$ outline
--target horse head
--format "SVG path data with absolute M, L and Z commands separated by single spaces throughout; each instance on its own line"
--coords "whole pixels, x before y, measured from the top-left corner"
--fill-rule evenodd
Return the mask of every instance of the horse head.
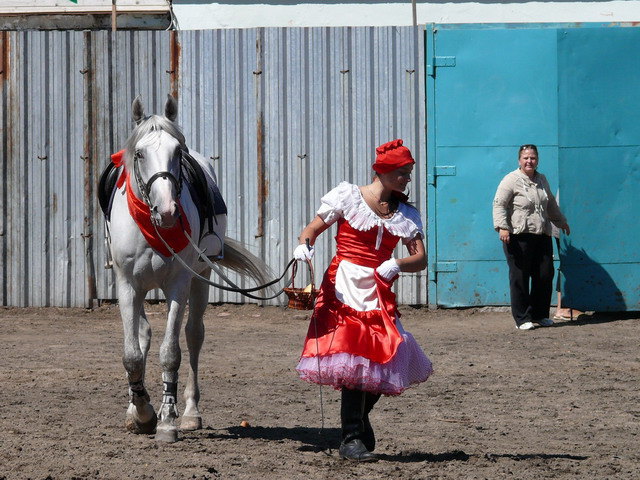
M 172 228 L 180 215 L 178 203 L 182 188 L 182 174 L 181 163 L 182 153 L 186 148 L 184 136 L 174 121 L 177 115 L 177 103 L 173 97 L 169 95 L 166 103 L 164 116 L 153 115 L 146 116 L 139 96 L 132 103 L 133 119 L 137 125 L 126 143 L 125 163 L 127 171 L 133 173 L 132 190 L 150 209 L 152 223 L 161 228 Z

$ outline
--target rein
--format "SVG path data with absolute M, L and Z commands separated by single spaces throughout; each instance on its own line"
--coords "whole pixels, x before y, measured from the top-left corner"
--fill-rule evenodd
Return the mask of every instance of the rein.
M 269 287 L 282 280 L 291 266 L 297 261 L 293 259 L 286 265 L 282 274 L 277 278 L 263 285 L 250 288 L 242 288 L 233 283 L 222 271 L 220 267 L 212 262 L 200 248 L 185 229 L 182 223 L 182 216 L 179 217 L 182 232 L 197 253 L 199 258 L 230 286 L 223 285 L 216 283 L 194 271 L 175 251 L 165 240 L 160 233 L 155 222 L 151 222 L 158 237 L 170 253 L 173 258 L 178 260 L 180 264 L 196 278 L 201 281 L 221 290 L 239 293 L 249 298 L 256 300 L 269 300 L 278 297 L 293 281 L 293 274 L 285 286 L 274 295 L 265 297 L 254 295 L 251 293 Z M 182 190 L 183 182 L 182 168 L 179 169 L 180 173 L 178 179 L 170 171 L 160 171 L 151 176 L 146 183 L 142 178 L 139 169 L 138 158 L 134 155 L 134 174 L 137 185 L 142 194 L 142 199 L 144 203 L 151 207 L 151 202 L 149 194 L 152 185 L 155 180 L 161 178 L 170 180 L 176 190 L 176 198 L 179 199 Z M 220 239 L 221 243 L 224 249 L 224 242 Z
M 164 239 L 153 221 L 151 222 L 158 238 L 171 254 L 172 258 L 176 260 L 197 279 L 213 287 L 226 291 L 234 292 L 255 300 L 268 300 L 273 299 L 281 295 L 286 287 L 292 284 L 295 276 L 295 267 L 288 282 L 274 295 L 265 297 L 253 295 L 253 292 L 267 288 L 281 281 L 292 266 L 296 267 L 296 258 L 291 259 L 285 267 L 283 273 L 277 278 L 263 285 L 244 289 L 237 286 L 222 272 L 221 268 L 210 260 L 185 229 L 182 220 L 182 216 L 179 216 L 181 230 L 192 247 L 197 253 L 199 258 L 230 286 L 222 285 L 214 282 L 193 270 L 175 251 Z M 150 206 L 149 192 L 153 182 L 159 178 L 169 179 L 176 189 L 178 200 L 182 189 L 182 168 L 180 168 L 180 178 L 176 179 L 169 171 L 156 172 L 145 184 L 141 177 L 136 156 L 134 158 L 134 174 L 145 203 Z M 324 407 L 322 385 L 319 383 L 319 392 L 321 421 L 320 436 L 324 431 Z M 316 335 L 316 349 L 319 377 L 321 372 L 319 352 L 317 320 L 314 314 L 312 319 Z M 175 393 L 168 396 L 169 403 L 175 403 Z M 220 241 L 224 252 L 224 241 L 216 234 Z M 175 389 L 175 384 L 165 384 L 165 391 L 168 385 Z M 309 239 L 307 239 L 307 248 L 309 248 Z
M 183 228 L 182 230 L 191 245 L 197 251 L 199 259 L 203 261 L 230 286 L 223 285 L 216 283 L 194 271 L 171 247 L 162 237 L 155 224 L 153 224 L 156 232 L 161 241 L 169 251 L 174 259 L 178 260 L 180 264 L 196 278 L 201 281 L 209 285 L 222 290 L 239 293 L 249 298 L 257 300 L 269 300 L 278 297 L 283 291 L 284 287 L 274 295 L 266 297 L 255 296 L 251 293 L 271 286 L 283 279 L 289 269 L 297 260 L 291 259 L 279 277 L 265 284 L 250 288 L 243 289 L 234 284 L 222 271 L 219 266 L 210 261 L 202 250 L 197 245 L 189 234 Z M 285 286 L 286 287 L 291 284 L 293 280 L 293 274 Z

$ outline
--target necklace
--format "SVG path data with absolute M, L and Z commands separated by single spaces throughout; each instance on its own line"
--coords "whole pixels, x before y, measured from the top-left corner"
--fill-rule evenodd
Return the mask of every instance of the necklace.
M 388 205 L 388 202 L 386 201 L 381 201 L 377 196 L 376 198 L 375 194 L 371 191 L 370 186 L 367 186 L 367 190 L 369 194 L 378 204 L 383 205 Z
M 378 208 L 374 207 L 373 209 L 376 214 L 382 218 L 388 218 L 392 216 L 396 212 L 393 212 L 388 206 L 386 210 L 387 211 L 382 211 Z
M 395 213 L 395 209 L 392 209 L 388 201 L 382 201 L 378 198 L 375 195 L 371 190 L 369 186 L 367 186 L 367 191 L 369 195 L 376 203 L 370 206 L 375 213 L 379 216 L 383 218 L 388 218 Z M 382 211 L 381 207 L 385 209 L 386 211 Z

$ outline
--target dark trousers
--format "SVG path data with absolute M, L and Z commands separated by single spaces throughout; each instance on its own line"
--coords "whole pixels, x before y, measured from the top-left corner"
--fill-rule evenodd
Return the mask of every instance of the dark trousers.
M 529 321 L 535 321 L 549 317 L 554 272 L 553 261 L 553 249 L 551 237 L 547 235 L 539 235 L 527 233 L 512 235 L 509 243 L 502 243 L 509 269 L 510 294 L 512 314 L 517 326 Z

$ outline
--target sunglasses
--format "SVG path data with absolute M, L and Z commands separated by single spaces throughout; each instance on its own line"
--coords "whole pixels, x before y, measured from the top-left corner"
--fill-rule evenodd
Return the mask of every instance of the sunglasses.
M 523 151 L 523 150 L 530 149 L 536 152 L 536 154 L 538 153 L 537 146 L 533 144 L 524 144 L 519 147 L 519 153 Z

